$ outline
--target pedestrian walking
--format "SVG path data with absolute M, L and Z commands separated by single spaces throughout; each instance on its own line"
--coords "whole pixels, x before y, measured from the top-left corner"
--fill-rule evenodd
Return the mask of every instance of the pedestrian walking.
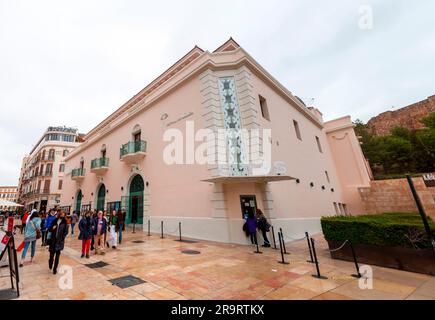
M 31 256 L 30 263 L 32 263 L 36 252 L 36 240 L 41 237 L 41 230 L 40 232 L 41 224 L 41 220 L 37 211 L 33 209 L 31 213 L 28 217 L 26 222 L 26 227 L 24 233 L 24 246 L 23 251 L 21 256 L 20 267 L 22 267 L 25 260 L 26 256 L 29 246 L 31 246 Z
M 270 226 L 271 226 L 268 222 L 266 217 L 264 216 L 263 212 L 259 209 L 256 210 L 257 222 L 257 228 L 261 231 L 264 241 L 263 247 L 269 247 L 271 246 L 266 233 L 270 231 Z
M 47 219 L 47 213 L 43 212 L 41 215 L 41 246 L 45 246 L 46 245 L 47 231 L 46 223 Z
M 46 229 L 46 239 L 45 237 L 44 245 L 47 246 L 50 244 L 51 238 L 51 233 L 49 230 L 52 224 L 56 219 L 56 214 L 55 210 L 51 209 L 50 209 L 47 217 L 44 224 L 44 228 Z
M 116 230 L 118 233 L 118 244 L 121 244 L 122 240 L 122 236 L 123 232 L 125 229 L 125 216 L 123 212 L 119 209 L 117 212 L 117 230 Z
M 25 229 L 27 220 L 29 216 L 29 213 L 26 211 L 25 211 L 22 217 L 21 222 L 22 222 L 21 227 L 21 232 L 20 232 L 22 235 Z M 32 213 L 34 209 L 36 211 L 34 208 L 32 211 Z
M 94 239 L 95 253 L 98 254 L 104 254 L 104 239 L 107 232 L 107 222 L 103 215 L 103 211 L 99 211 L 97 216 L 94 220 L 95 227 L 94 228 Z
M 118 223 L 118 219 L 117 215 L 116 210 L 113 210 L 110 216 L 109 221 L 109 246 L 110 246 L 114 249 L 116 249 L 117 245 L 118 236 L 117 235 L 117 231 L 119 228 Z
M 74 235 L 74 229 L 76 224 L 78 223 L 79 219 L 78 215 L 77 215 L 76 211 L 73 211 L 73 213 L 71 217 L 71 235 Z
M 82 253 L 81 258 L 85 258 L 85 255 L 88 260 L 90 256 L 90 250 L 91 240 L 93 236 L 93 229 L 94 231 L 93 225 L 94 221 L 91 217 L 91 213 L 90 211 L 86 211 L 84 217 L 80 220 L 78 228 L 79 228 L 79 235 L 78 239 L 82 241 Z
M 49 248 L 50 255 L 49 262 L 49 266 L 50 270 L 53 270 L 53 274 L 56 274 L 59 262 L 61 251 L 64 249 L 65 239 L 68 234 L 69 227 L 66 220 L 64 211 L 60 211 L 57 217 L 50 226 L 49 231 L 51 234 L 51 238 Z

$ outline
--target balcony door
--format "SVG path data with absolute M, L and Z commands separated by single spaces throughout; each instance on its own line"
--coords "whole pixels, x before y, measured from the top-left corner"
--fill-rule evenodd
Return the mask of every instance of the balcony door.
M 102 184 L 99 189 L 98 191 L 97 200 L 97 210 L 100 211 L 104 211 L 105 203 L 105 201 L 106 189 L 104 184 Z
M 81 208 L 82 199 L 83 197 L 82 192 L 80 189 L 79 192 L 77 194 L 76 205 L 76 209 L 74 210 L 78 213 L 76 214 L 80 214 Z

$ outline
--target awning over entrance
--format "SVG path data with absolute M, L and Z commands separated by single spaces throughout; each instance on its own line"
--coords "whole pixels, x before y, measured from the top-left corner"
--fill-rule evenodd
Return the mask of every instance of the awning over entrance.
M 226 184 L 231 183 L 266 183 L 270 182 L 283 181 L 296 180 L 296 178 L 290 176 L 282 175 L 267 175 L 263 176 L 221 176 L 208 179 L 202 180 L 203 182 L 218 183 L 222 183 Z

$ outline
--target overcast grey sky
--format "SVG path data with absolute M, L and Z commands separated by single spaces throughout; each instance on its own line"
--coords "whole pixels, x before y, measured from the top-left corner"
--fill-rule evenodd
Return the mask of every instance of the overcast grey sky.
M 373 1 L 343 0 L 315 1 L 311 0 L 251 1 L 226 0 L 212 1 L 131 1 L 127 0 L 81 1 L 36 1 L 0 0 L 0 184 L 17 184 L 22 157 L 29 151 L 49 125 L 75 126 L 82 132 L 87 132 L 181 57 L 196 44 L 205 50 L 214 50 L 231 36 L 287 88 L 307 102 L 314 98 L 314 103 L 323 113 L 326 120 L 349 114 L 365 121 L 383 111 L 404 106 L 435 94 L 435 27 L 434 22 L 435 0 L 383 0 Z M 359 27 L 361 5 L 371 5 L 373 12 L 373 29 L 366 30 Z

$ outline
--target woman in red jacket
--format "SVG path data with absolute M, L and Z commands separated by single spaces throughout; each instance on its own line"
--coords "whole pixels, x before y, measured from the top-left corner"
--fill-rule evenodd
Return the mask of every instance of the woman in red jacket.
M 21 228 L 21 234 L 23 234 L 26 224 L 26 222 L 28 218 L 29 215 L 27 211 L 25 211 L 21 220 L 22 223 Z

